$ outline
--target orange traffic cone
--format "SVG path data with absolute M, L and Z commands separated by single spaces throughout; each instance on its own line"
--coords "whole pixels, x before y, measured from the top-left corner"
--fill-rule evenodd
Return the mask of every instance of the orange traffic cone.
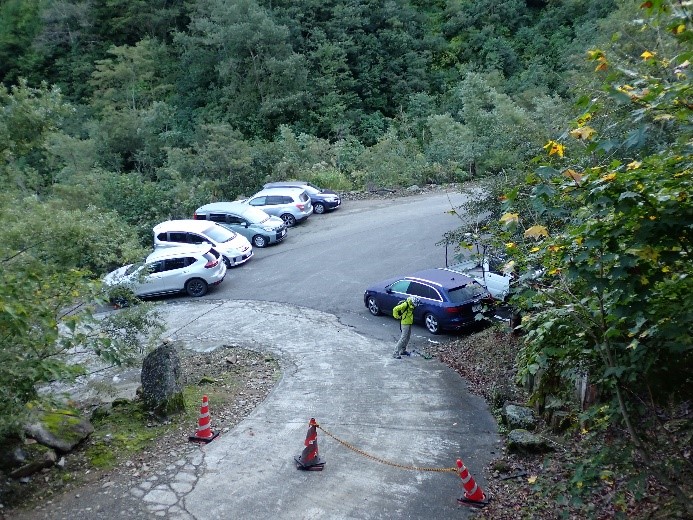
M 294 457 L 298 469 L 316 471 L 321 471 L 324 467 L 325 461 L 319 457 L 318 453 L 317 432 L 316 428 L 318 425 L 314 418 L 310 418 L 309 427 L 304 444 L 305 446 L 300 456 Z
M 488 504 L 488 501 L 485 494 L 477 484 L 463 463 L 459 458 L 457 462 L 458 471 L 465 491 L 463 496 L 458 499 L 458 503 L 464 505 L 470 505 L 478 507 L 482 507 Z
M 208 398 L 205 394 L 202 398 L 202 402 L 198 424 L 198 429 L 194 435 L 189 436 L 189 441 L 202 442 L 208 443 L 217 437 L 220 433 L 212 431 L 210 425 L 210 418 L 208 400 Z

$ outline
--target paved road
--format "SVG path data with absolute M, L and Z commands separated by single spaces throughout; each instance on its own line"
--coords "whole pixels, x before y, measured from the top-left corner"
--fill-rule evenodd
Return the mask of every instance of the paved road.
M 467 394 L 464 380 L 441 363 L 416 356 L 397 360 L 390 358 L 398 328 L 396 320 L 370 317 L 360 298 L 366 284 L 389 275 L 444 263 L 444 250 L 434 245 L 441 233 L 453 225 L 446 196 L 432 195 L 392 201 L 370 201 L 351 204 L 330 215 L 312 218 L 305 227 L 295 228 L 288 242 L 259 252 L 250 263 L 231 272 L 231 278 L 205 299 L 172 299 L 163 308 L 169 335 L 191 349 L 205 351 L 230 343 L 266 350 L 281 359 L 282 378 L 269 397 L 235 428 L 204 447 L 183 444 L 170 460 L 141 473 L 125 473 L 56 502 L 26 518 L 165 518 L 180 519 L 328 519 L 467 518 L 470 511 L 456 503 L 462 492 L 457 473 L 415 470 L 405 467 L 451 469 L 459 456 L 484 488 L 483 471 L 499 445 L 495 422 L 482 399 Z M 311 417 L 315 417 L 324 428 L 367 453 L 390 463 L 380 463 L 344 447 L 318 430 L 319 453 L 327 461 L 324 472 L 298 472 L 292 459 L 301 453 Z M 419 327 L 414 341 L 425 341 L 431 336 Z
M 338 211 L 323 215 L 313 215 L 305 223 L 290 229 L 287 239 L 278 245 L 263 249 L 254 248 L 255 257 L 244 265 L 231 270 L 223 284 L 208 295 L 209 299 L 237 299 L 271 301 L 303 306 L 332 313 L 361 333 L 388 341 L 394 341 L 400 332 L 396 321 L 383 318 L 373 318 L 363 305 L 363 291 L 369 284 L 400 274 L 407 274 L 417 270 L 445 265 L 445 246 L 435 244 L 442 239 L 443 234 L 459 225 L 461 220 L 448 212 L 463 202 L 464 196 L 457 192 L 431 194 L 383 200 L 346 201 Z M 436 340 L 424 328 L 415 327 L 414 341 Z

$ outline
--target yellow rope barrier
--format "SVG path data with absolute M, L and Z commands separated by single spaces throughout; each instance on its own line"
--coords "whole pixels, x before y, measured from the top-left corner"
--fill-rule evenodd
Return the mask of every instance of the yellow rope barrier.
M 422 467 L 400 464 L 386 460 L 368 453 L 335 436 L 320 425 L 316 423 L 316 427 L 323 431 L 327 435 L 345 447 L 365 457 L 380 463 L 405 470 L 409 470 L 431 472 L 459 472 L 457 467 L 444 468 Z

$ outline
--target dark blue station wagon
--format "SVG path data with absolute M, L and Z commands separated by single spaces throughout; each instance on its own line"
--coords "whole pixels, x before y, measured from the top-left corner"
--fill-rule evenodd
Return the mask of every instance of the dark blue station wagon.
M 484 306 L 492 301 L 491 295 L 483 286 L 468 276 L 443 268 L 436 268 L 416 272 L 411 275 L 388 279 L 367 288 L 364 294 L 364 304 L 374 316 L 384 313 L 392 316 L 392 310 L 398 303 L 410 296 L 418 296 L 421 303 L 414 309 L 414 322 L 424 324 L 431 334 L 436 334 L 443 330 L 459 330 L 476 321 L 478 315 L 484 311 Z

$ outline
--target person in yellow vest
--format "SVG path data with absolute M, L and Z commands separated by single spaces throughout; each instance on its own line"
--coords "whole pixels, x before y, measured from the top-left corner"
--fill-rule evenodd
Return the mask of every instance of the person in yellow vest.
M 410 339 L 411 332 L 411 328 L 414 318 L 414 308 L 419 305 L 420 301 L 417 296 L 411 296 L 393 308 L 393 317 L 400 320 L 401 335 L 396 345 L 393 357 L 400 360 L 402 355 L 409 355 L 406 348 Z

